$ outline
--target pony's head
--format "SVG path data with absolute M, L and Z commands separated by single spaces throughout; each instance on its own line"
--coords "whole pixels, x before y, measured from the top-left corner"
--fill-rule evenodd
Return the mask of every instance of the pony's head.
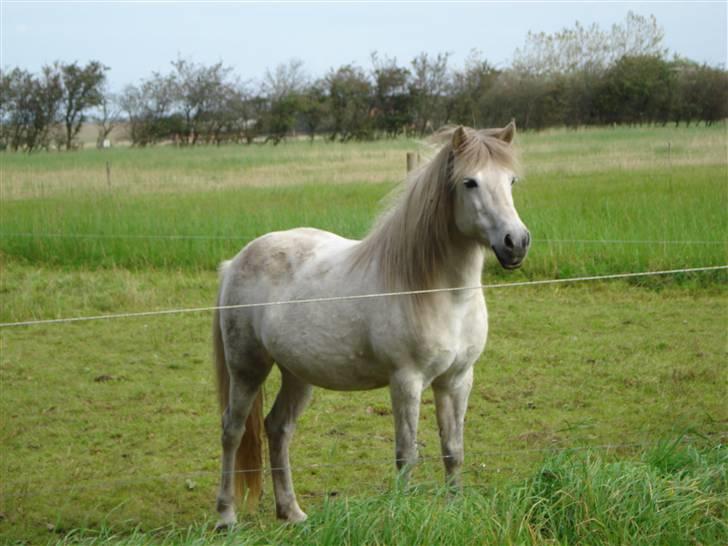
M 518 267 L 525 257 L 530 243 L 530 235 L 515 210 L 511 193 L 511 186 L 518 172 L 516 154 L 512 144 L 516 125 L 510 124 L 504 128 L 480 130 L 463 127 L 443 129 L 432 138 L 440 147 L 433 159 L 409 174 L 408 182 L 389 211 L 382 216 L 373 230 L 357 248 L 354 255 L 354 266 L 377 263 L 389 289 L 428 289 L 439 286 L 444 269 L 455 267 L 456 250 L 466 248 L 457 243 L 474 242 L 492 248 L 502 266 L 509 269 Z M 417 297 L 410 301 L 418 302 L 427 299 Z
M 519 267 L 526 256 L 530 243 L 530 234 L 517 213 L 512 196 L 512 186 L 517 180 L 517 163 L 512 146 L 516 125 L 512 122 L 501 129 L 476 130 L 463 127 L 448 130 L 446 136 L 450 137 L 449 156 L 449 171 L 453 203 L 454 224 L 461 234 L 493 249 L 503 268 L 512 269 Z

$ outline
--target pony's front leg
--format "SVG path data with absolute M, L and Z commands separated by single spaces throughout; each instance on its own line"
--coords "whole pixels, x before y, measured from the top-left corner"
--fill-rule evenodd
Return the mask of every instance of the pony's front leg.
M 407 479 L 410 470 L 417 460 L 417 433 L 422 387 L 422 380 L 414 374 L 401 372 L 393 375 L 390 381 L 390 391 L 394 420 L 395 434 L 396 464 L 404 479 Z
M 460 472 L 464 458 L 463 434 L 464 430 L 464 419 L 467 408 L 467 404 L 473 381 L 473 369 L 471 365 L 466 371 L 456 375 L 445 375 L 438 378 L 432 384 L 435 398 L 437 418 L 440 433 L 441 449 L 444 463 L 446 478 L 446 485 L 456 491 L 460 486 Z

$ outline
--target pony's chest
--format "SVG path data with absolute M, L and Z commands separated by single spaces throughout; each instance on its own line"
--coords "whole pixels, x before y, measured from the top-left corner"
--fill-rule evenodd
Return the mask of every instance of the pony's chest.
M 458 317 L 453 317 L 448 325 L 440 325 L 440 330 L 436 332 L 430 331 L 419 349 L 425 374 L 433 378 L 446 373 L 458 373 L 472 366 L 484 350 L 487 337 L 487 313 L 484 305 Z
M 391 314 L 392 319 L 384 321 L 376 337 L 375 346 L 380 357 L 389 359 L 393 368 L 406 367 L 419 374 L 426 384 L 444 373 L 458 373 L 472 366 L 484 349 L 487 336 L 487 313 L 483 299 L 473 297 L 466 305 L 456 306 L 443 305 L 435 308 L 439 312 L 428 321 L 419 323 L 417 328 L 398 328 L 397 312 Z

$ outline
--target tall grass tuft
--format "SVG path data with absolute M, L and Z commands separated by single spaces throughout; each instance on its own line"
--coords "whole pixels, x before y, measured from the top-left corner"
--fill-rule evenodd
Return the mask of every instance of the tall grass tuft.
M 673 442 L 660 444 L 637 461 L 607 461 L 600 455 L 591 453 L 578 457 L 568 454 L 558 454 L 547 460 L 539 472 L 521 490 L 523 521 L 530 533 L 542 540 L 552 539 L 565 544 L 675 544 L 722 543 L 726 536 L 726 466 L 728 451 L 722 446 L 702 451 Z

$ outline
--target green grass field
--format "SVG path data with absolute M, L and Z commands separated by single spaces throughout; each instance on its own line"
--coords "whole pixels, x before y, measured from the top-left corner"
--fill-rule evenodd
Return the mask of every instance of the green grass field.
M 724 271 L 655 279 L 487 290 L 491 329 L 488 346 L 478 365 L 467 419 L 465 492 L 452 503 L 442 500 L 439 448 L 431 393 L 425 393 L 420 429 L 422 462 L 414 472 L 411 491 L 403 493 L 393 479 L 393 432 L 387 392 L 339 393 L 319 390 L 301 422 L 291 451 L 300 502 L 312 519 L 297 528 L 276 524 L 269 481 L 259 513 L 245 517 L 235 535 L 212 535 L 219 452 L 218 420 L 211 373 L 208 313 L 0 330 L 0 542 L 327 544 L 476 543 L 511 544 L 722 544 L 728 542 L 727 428 L 726 385 L 728 277 Z M 386 197 L 404 174 L 404 151 L 417 149 L 417 142 L 398 141 L 346 145 L 294 142 L 275 147 L 82 151 L 70 154 L 2 155 L 0 238 L 0 322 L 211 305 L 216 292 L 215 266 L 253 237 L 270 230 L 310 224 L 357 238 L 366 233 Z M 717 128 L 556 131 L 521 136 L 526 175 L 515 191 L 516 204 L 535 239 L 532 254 L 519 272 L 504 272 L 489 263 L 483 281 L 509 281 L 727 264 L 728 250 L 726 127 Z M 278 378 L 274 372 L 265 388 L 271 404 Z M 106 181 L 105 162 L 111 162 L 111 187 Z
M 295 142 L 277 147 L 231 147 L 182 150 L 175 148 L 96 150 L 75 154 L 15 155 L 3 156 L 2 213 L 0 220 L 0 250 L 8 257 L 55 266 L 93 267 L 214 269 L 222 257 L 231 256 L 249 240 L 268 231 L 306 225 L 327 229 L 357 239 L 366 233 L 386 197 L 404 175 L 404 152 L 421 146 L 417 142 L 398 141 L 351 145 Z M 558 132 L 522 137 L 526 176 L 514 191 L 519 212 L 536 240 L 528 263 L 517 278 L 538 278 L 722 264 L 728 251 L 728 192 L 726 186 L 725 127 L 707 129 Z M 113 164 L 120 180 L 110 187 L 93 185 L 94 177 L 103 182 L 106 159 Z M 26 188 L 49 187 L 45 192 L 26 194 Z M 672 149 L 669 162 L 663 157 L 668 141 Z M 492 276 L 503 276 L 496 266 L 487 271 Z M 267 173 L 276 173 L 266 185 Z

